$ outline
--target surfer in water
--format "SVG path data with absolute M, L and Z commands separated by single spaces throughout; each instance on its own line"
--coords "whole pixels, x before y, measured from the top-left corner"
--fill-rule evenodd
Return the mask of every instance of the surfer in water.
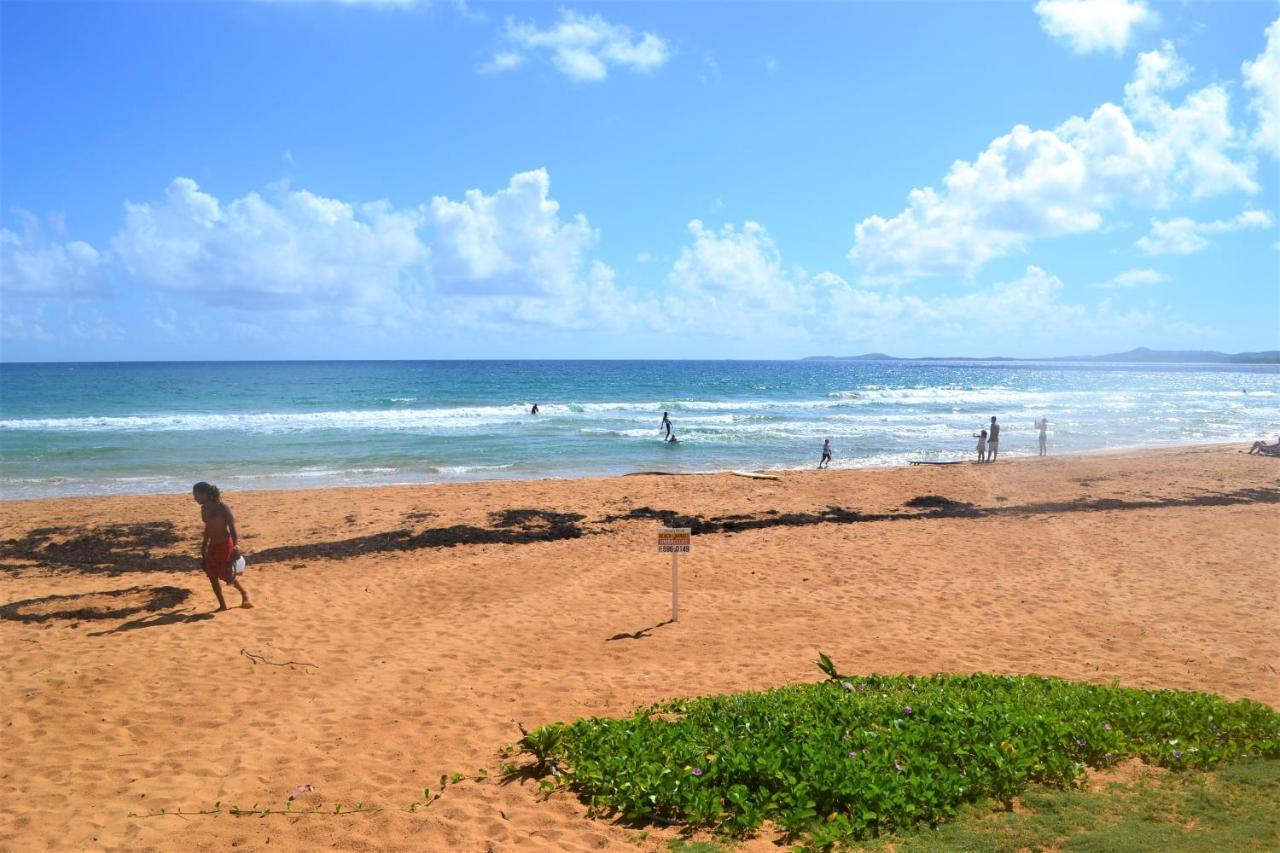
M 660 427 L 665 429 L 665 438 L 670 439 L 672 432 L 672 427 L 668 412 L 664 410 Z

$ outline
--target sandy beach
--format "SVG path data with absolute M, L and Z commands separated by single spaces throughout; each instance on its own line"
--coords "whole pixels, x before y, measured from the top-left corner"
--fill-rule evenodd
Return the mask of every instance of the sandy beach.
M 584 806 L 566 793 L 542 801 L 533 782 L 499 783 L 500 748 L 519 739 L 519 729 L 586 715 L 621 715 L 656 700 L 819 680 L 814 658 L 823 649 L 848 673 L 1032 673 L 1150 688 L 1198 689 L 1280 706 L 1280 511 L 1280 460 L 1245 455 L 1237 444 L 914 468 L 801 472 L 766 481 L 722 474 L 226 494 L 250 556 L 245 582 L 257 607 L 220 613 L 198 562 L 199 509 L 187 494 L 2 502 L 1 605 L 47 596 L 86 596 L 9 609 L 9 616 L 148 602 L 155 586 L 192 593 L 170 609 L 105 618 L 0 619 L 0 849 L 225 849 L 660 850 L 676 832 L 586 819 Z M 383 809 L 367 815 L 145 817 L 160 810 L 208 811 L 215 804 L 280 808 L 298 785 L 313 785 L 298 804 Z M 670 625 L 670 563 L 655 547 L 665 510 L 699 531 L 682 565 L 681 620 Z M 479 775 L 489 779 L 462 781 L 424 809 L 421 794 L 444 774 Z M 91 595 L 134 587 L 147 590 L 111 599 Z M 745 846 L 775 850 L 766 837 Z

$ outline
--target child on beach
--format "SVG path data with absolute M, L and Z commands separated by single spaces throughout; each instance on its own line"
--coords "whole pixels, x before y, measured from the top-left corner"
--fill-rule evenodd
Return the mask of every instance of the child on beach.
M 977 449 L 977 461 L 981 463 L 985 461 L 987 449 L 987 436 L 988 434 L 986 430 L 983 430 L 973 435 L 978 438 Z
M 201 506 L 201 515 L 205 526 L 201 546 L 202 564 L 219 604 L 219 612 L 228 609 L 218 581 L 234 586 L 242 597 L 241 608 L 252 608 L 248 593 L 241 584 L 233 569 L 233 564 L 242 555 L 237 543 L 238 538 L 233 515 L 221 498 L 219 488 L 205 482 L 199 482 L 192 487 L 193 499 Z

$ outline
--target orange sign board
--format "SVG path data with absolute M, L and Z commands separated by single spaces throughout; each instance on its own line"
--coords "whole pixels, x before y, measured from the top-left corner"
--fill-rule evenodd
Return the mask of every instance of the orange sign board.
M 691 528 L 664 528 L 659 531 L 658 546 L 659 553 L 689 553 L 691 541 Z

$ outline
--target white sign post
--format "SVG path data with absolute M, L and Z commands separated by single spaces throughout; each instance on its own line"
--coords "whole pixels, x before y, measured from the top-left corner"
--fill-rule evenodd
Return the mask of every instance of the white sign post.
M 677 622 L 679 611 L 679 554 L 690 552 L 691 528 L 663 528 L 659 531 L 658 548 L 659 553 L 672 553 L 672 611 L 671 622 Z

